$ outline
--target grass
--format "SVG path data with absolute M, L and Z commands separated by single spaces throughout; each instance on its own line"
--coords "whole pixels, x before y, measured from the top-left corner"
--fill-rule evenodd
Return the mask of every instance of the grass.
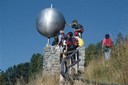
M 28 84 L 22 83 L 24 81 L 19 81 L 18 80 L 17 85 L 57 85 L 59 80 L 59 76 L 56 74 L 52 75 L 54 74 L 47 73 L 43 73 L 43 74 L 40 73 L 38 74 L 33 78 L 31 78 L 30 77 L 29 82 Z
M 109 60 L 107 61 L 104 60 L 103 56 L 99 56 L 99 58 L 94 60 L 91 60 L 85 70 L 85 78 L 89 80 L 95 80 L 95 81 L 104 83 L 109 84 L 126 84 L 124 85 L 128 84 L 128 45 L 126 42 L 125 44 L 118 46 L 114 46 L 112 49 L 111 56 Z M 17 81 L 17 85 L 58 85 L 59 77 L 59 75 L 55 74 L 54 75 L 50 74 L 39 74 L 34 77 L 36 78 L 30 78 L 29 81 L 31 81 L 27 84 L 25 84 L 19 81 L 18 83 Z M 85 85 L 83 84 L 77 84 L 80 85 Z M 85 84 L 88 85 L 90 84 Z M 92 85 L 91 83 L 90 85 Z
M 103 56 L 100 56 L 99 59 L 95 60 L 92 60 L 86 68 L 85 71 L 86 78 L 90 80 L 95 80 L 99 82 L 102 82 L 108 84 L 114 83 L 115 84 L 128 84 L 128 45 L 126 42 L 125 44 L 118 46 L 114 46 L 112 49 L 112 51 L 110 59 L 107 61 L 104 60 Z

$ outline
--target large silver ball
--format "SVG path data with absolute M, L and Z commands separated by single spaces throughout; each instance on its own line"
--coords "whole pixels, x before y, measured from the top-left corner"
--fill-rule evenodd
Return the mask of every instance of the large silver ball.
M 47 9 L 42 10 L 38 17 L 37 16 L 36 26 L 39 33 L 48 38 L 54 37 L 54 36 L 58 34 L 60 30 L 63 30 L 65 26 L 65 18 L 64 17 L 57 9 L 53 8 L 45 8 Z

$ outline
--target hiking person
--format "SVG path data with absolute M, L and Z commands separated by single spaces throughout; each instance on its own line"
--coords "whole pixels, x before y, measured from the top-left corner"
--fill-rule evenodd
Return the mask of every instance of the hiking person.
M 104 40 L 103 38 L 102 47 L 104 53 L 105 59 L 106 60 L 108 60 L 110 57 L 111 49 L 113 42 L 113 40 L 111 39 L 109 34 L 106 34 Z
M 66 42 L 66 47 L 65 52 L 76 50 L 76 49 L 78 46 L 78 41 L 73 37 L 73 33 L 72 32 L 68 32 Z M 72 58 L 71 59 L 71 63 L 73 63 L 75 59 L 75 54 L 74 56 L 73 54 L 74 57 Z M 71 54 L 73 53 L 69 53 L 68 55 L 67 53 L 67 56 Z
M 60 30 L 59 41 L 58 45 L 59 44 L 61 46 L 67 45 L 65 44 L 67 36 L 65 35 L 63 30 Z
M 79 60 L 80 61 L 75 60 L 79 58 L 75 56 L 77 55 L 74 54 L 75 51 L 76 53 L 76 49 L 78 46 L 77 40 L 73 37 L 73 33 L 72 32 L 68 32 L 66 40 L 66 48 L 64 50 L 63 54 L 63 58 L 64 58 L 66 59 L 62 60 L 61 65 L 61 72 L 60 79 L 61 83 L 60 81 L 61 84 L 65 78 L 66 79 L 68 76 L 67 77 L 68 71 L 68 70 L 70 67 L 68 66 L 75 64 L 75 63 L 81 61 Z M 73 82 L 71 78 L 70 78 L 67 79 L 71 81 L 70 82 L 74 83 Z M 70 70 L 71 72 L 71 69 Z
M 74 32 L 74 37 L 78 42 L 78 46 L 80 47 L 84 46 L 84 42 L 83 39 L 80 38 L 78 32 Z
M 76 19 L 72 21 L 72 24 L 67 24 L 67 25 L 72 27 L 74 29 L 74 33 L 77 32 L 78 32 L 80 38 L 82 38 L 82 34 L 84 30 L 83 26 L 78 23 Z
M 73 37 L 73 33 L 72 32 L 68 32 L 66 42 L 66 51 L 70 51 L 74 50 L 78 47 L 78 43 L 76 39 Z
M 66 35 L 65 35 L 63 30 L 60 30 L 59 41 L 59 43 L 58 43 L 60 47 L 60 51 L 63 52 L 64 52 L 64 51 L 66 48 L 66 37 L 67 39 Z M 63 54 L 60 54 L 60 64 L 63 58 Z
M 53 42 L 52 41 L 52 46 L 54 46 L 58 45 L 59 41 L 59 40 L 58 36 L 55 36 Z

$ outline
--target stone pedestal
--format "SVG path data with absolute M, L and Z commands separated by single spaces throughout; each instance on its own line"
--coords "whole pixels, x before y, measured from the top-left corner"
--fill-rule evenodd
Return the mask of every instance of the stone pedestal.
M 60 66 L 60 62 L 59 57 L 60 55 L 60 51 L 59 47 L 52 46 L 48 46 L 44 48 L 44 52 L 43 63 L 43 72 L 47 72 L 54 73 L 59 72 Z
M 79 53 L 79 59 L 82 61 L 79 62 L 79 66 L 78 70 L 83 71 L 84 71 L 84 67 L 85 59 L 85 47 L 84 46 L 82 47 L 78 47 Z

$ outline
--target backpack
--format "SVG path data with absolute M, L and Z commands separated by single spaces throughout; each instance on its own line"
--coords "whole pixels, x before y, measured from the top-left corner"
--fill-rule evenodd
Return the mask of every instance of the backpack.
M 112 45 L 112 39 L 110 38 L 106 39 L 103 40 L 103 45 L 106 47 L 111 47 Z
M 78 40 L 74 38 L 71 38 L 66 40 L 66 44 L 68 45 L 69 49 L 74 49 L 78 47 Z
M 82 39 L 78 37 L 78 43 L 79 47 L 80 47 L 84 46 L 84 42 L 83 39 Z
M 78 40 L 76 38 L 72 38 L 73 40 L 73 45 L 76 47 L 78 47 Z
M 82 34 L 84 31 L 84 27 L 82 25 L 78 24 L 81 30 L 80 31 Z
M 79 32 L 83 33 L 84 31 L 84 29 L 82 25 L 81 25 L 80 29 L 82 30 Z

